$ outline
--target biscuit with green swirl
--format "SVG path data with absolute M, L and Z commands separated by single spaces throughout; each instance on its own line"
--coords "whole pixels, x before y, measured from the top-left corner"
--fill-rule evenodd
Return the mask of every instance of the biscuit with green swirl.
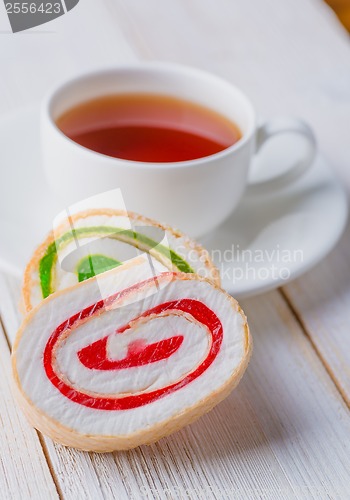
M 23 300 L 23 308 L 26 313 L 46 298 L 57 291 L 67 288 L 118 266 L 142 253 L 147 253 L 150 258 L 150 265 L 154 266 L 157 273 L 170 270 L 174 272 L 195 273 L 220 285 L 219 273 L 206 250 L 197 243 L 179 231 L 150 219 L 134 213 L 109 209 L 92 209 L 72 215 L 62 222 L 45 240 L 37 249 L 26 268 L 22 292 Z

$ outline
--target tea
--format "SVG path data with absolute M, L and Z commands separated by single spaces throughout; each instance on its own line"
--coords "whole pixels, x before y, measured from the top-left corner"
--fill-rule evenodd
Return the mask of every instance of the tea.
M 112 157 L 143 162 L 178 162 L 205 157 L 219 152 L 232 145 L 240 139 L 241 135 L 239 128 L 224 116 L 200 105 L 173 97 L 149 94 L 118 94 L 104 96 L 79 104 L 62 114 L 56 121 L 57 126 L 68 137 L 77 143 L 89 149 Z

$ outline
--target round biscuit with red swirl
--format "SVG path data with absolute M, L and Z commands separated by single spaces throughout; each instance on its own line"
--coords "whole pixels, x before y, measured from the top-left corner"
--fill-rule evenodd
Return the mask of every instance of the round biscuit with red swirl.
M 153 442 L 192 422 L 224 399 L 238 383 L 248 364 L 252 343 L 245 315 L 235 300 L 211 281 L 194 274 L 176 273 L 169 271 L 152 276 L 145 258 L 138 257 L 133 260 L 65 290 L 56 292 L 29 312 L 17 334 L 12 357 L 17 399 L 31 424 L 57 442 L 83 450 L 107 451 L 128 449 Z

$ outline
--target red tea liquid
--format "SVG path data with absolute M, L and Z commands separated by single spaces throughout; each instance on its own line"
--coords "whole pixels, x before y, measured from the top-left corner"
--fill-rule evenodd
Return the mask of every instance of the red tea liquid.
M 237 126 L 225 117 L 209 109 L 193 103 L 172 97 L 143 94 L 122 94 L 120 95 L 109 95 L 84 102 L 70 109 L 59 117 L 56 121 L 58 127 L 65 135 L 77 143 L 89 149 L 112 157 L 143 162 L 175 162 L 198 159 L 217 153 L 232 145 L 242 137 Z

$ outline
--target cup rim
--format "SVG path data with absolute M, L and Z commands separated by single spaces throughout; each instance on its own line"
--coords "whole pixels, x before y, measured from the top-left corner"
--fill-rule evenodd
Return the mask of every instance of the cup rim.
M 72 147 L 80 151 L 82 154 L 102 159 L 106 161 L 118 164 L 126 164 L 128 168 L 145 169 L 157 169 L 166 170 L 197 167 L 224 158 L 242 148 L 251 138 L 256 126 L 256 117 L 254 108 L 250 100 L 241 89 L 227 80 L 208 71 L 191 66 L 181 64 L 158 61 L 141 61 L 138 62 L 99 68 L 81 73 L 71 78 L 64 80 L 52 88 L 46 95 L 41 105 L 42 111 L 55 131 L 62 139 L 67 141 Z M 244 103 L 250 115 L 251 121 L 251 127 L 244 133 L 240 139 L 230 146 L 216 153 L 206 156 L 190 160 L 171 162 L 146 162 L 126 159 L 110 156 L 90 149 L 77 143 L 66 135 L 57 125 L 52 116 L 52 106 L 54 98 L 61 92 L 63 92 L 71 86 L 80 82 L 94 77 L 98 75 L 104 75 L 142 69 L 154 69 L 178 72 L 195 75 L 205 78 L 210 78 L 215 81 L 230 86 Z

